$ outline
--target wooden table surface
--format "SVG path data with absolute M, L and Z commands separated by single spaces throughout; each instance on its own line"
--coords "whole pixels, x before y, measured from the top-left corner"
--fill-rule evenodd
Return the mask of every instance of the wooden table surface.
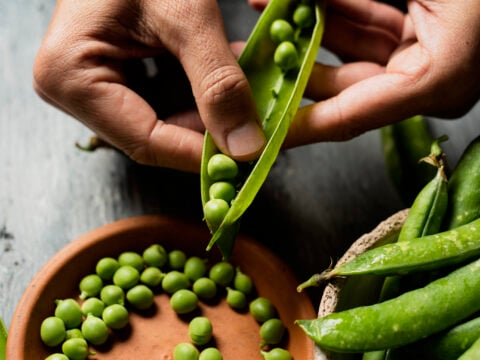
M 90 154 L 79 150 L 73 144 L 87 142 L 92 133 L 81 124 L 40 100 L 32 88 L 32 62 L 53 10 L 55 0 L 0 0 L 0 315 L 9 325 L 17 303 L 28 283 L 50 257 L 75 238 L 99 226 L 127 217 L 144 214 L 168 214 L 201 221 L 198 176 L 169 170 L 139 166 L 113 150 L 104 149 Z M 379 132 L 371 131 L 351 141 L 339 143 L 324 143 L 306 146 L 282 153 L 263 188 L 243 219 L 241 230 L 269 246 L 289 263 L 300 278 L 322 269 L 340 254 L 357 237 L 373 228 L 379 221 L 403 207 L 394 188 L 386 174 Z M 450 139 L 444 146 L 451 164 L 455 163 L 468 142 L 480 133 L 480 106 L 459 120 L 429 119 L 435 134 L 448 134 Z M 224 12 L 228 36 L 233 40 L 246 39 L 258 15 L 246 6 L 246 0 L 222 0 L 220 4 Z M 327 61 L 330 56 L 320 53 Z

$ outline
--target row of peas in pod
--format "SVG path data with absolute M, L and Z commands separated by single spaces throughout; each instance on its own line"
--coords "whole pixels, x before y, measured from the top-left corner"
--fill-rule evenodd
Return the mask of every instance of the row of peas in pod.
M 161 244 L 152 244 L 141 253 L 130 251 L 123 252 L 117 257 L 104 257 L 98 260 L 94 272 L 83 277 L 78 286 L 79 294 L 77 298 L 56 299 L 53 314 L 43 320 L 40 330 L 40 336 L 44 344 L 54 352 L 45 360 L 83 360 L 94 354 L 89 347 L 106 343 L 112 332 L 125 328 L 129 323 L 130 310 L 144 311 L 154 306 L 156 296 L 169 296 L 170 307 L 178 314 L 188 314 L 198 309 L 200 301 L 207 301 L 223 296 L 233 312 L 247 310 L 258 322 L 261 341 L 258 352 L 266 359 L 288 360 L 293 358 L 288 351 L 278 346 L 284 338 L 286 329 L 271 301 L 257 295 L 252 279 L 239 268 L 226 261 L 222 261 L 211 264 L 205 259 L 195 256 L 187 256 L 184 251 L 177 249 L 167 251 Z M 221 352 L 213 346 L 213 326 L 209 319 L 201 315 L 189 320 L 189 335 L 191 342 L 178 344 L 172 351 L 174 360 L 218 360 L 223 358 Z
M 237 194 L 238 188 L 242 185 L 241 173 L 238 163 L 226 155 L 221 153 L 217 153 L 210 157 L 207 164 L 207 173 L 211 184 L 208 189 L 208 200 L 204 204 L 204 218 L 208 225 L 211 232 L 215 232 L 221 224 Z M 315 16 L 314 9 L 310 1 L 301 1 L 296 5 L 290 19 L 277 19 L 272 22 L 269 29 L 270 39 L 276 47 L 273 57 L 274 63 L 285 73 L 291 70 L 298 69 L 300 57 L 296 46 L 296 42 L 302 30 L 312 27 L 315 22 Z

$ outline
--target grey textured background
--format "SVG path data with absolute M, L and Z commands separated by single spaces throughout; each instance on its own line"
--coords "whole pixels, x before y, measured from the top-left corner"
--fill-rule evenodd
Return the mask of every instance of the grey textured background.
M 82 234 L 107 223 L 130 216 L 153 213 L 168 213 L 199 221 L 201 217 L 198 176 L 141 166 L 110 149 L 87 154 L 74 147 L 75 142 L 86 142 L 92 133 L 81 124 L 41 101 L 32 89 L 32 62 L 56 3 L 52 0 L 0 0 L 0 316 L 9 324 L 16 305 L 29 281 L 48 259 L 64 246 Z M 376 223 L 403 207 L 386 174 L 378 131 L 372 131 L 348 142 L 314 144 L 282 153 L 256 200 L 243 219 L 242 230 L 268 245 L 291 265 L 300 278 L 327 266 L 331 258 L 335 258 L 357 237 L 373 228 Z M 460 121 L 431 120 L 435 133 L 449 135 L 450 141 L 444 146 L 453 165 L 467 143 L 480 132 L 480 109 L 478 105 Z M 229 37 L 233 40 L 245 40 L 255 22 L 257 14 L 248 7 L 245 0 L 222 0 L 221 4 Z M 320 59 L 331 61 L 329 55 L 321 52 Z

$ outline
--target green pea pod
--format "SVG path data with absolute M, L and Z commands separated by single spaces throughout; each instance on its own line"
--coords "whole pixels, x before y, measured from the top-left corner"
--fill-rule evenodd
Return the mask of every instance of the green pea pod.
M 470 223 L 454 229 L 414 239 L 384 245 L 370 249 L 349 261 L 323 273 L 314 275 L 304 283 L 310 286 L 318 285 L 337 276 L 345 276 L 371 274 L 380 275 L 403 275 L 416 272 L 440 269 L 450 265 L 457 264 L 480 255 L 480 239 L 478 235 L 480 230 L 480 218 Z
M 0 360 L 5 360 L 6 358 L 6 349 L 7 335 L 7 331 L 2 319 L 0 317 Z
M 266 178 L 277 157 L 288 131 L 291 122 L 299 106 L 319 49 L 324 27 L 324 11 L 315 1 L 315 23 L 312 29 L 297 32 L 296 43 L 299 59 L 299 66 L 284 73 L 274 62 L 274 54 L 276 46 L 270 38 L 270 26 L 275 19 L 291 19 L 294 7 L 299 1 L 287 0 L 271 0 L 263 12 L 254 28 L 238 61 L 246 75 L 251 87 L 267 142 L 266 146 L 258 160 L 250 164 L 244 164 L 243 177 L 239 186 L 239 190 L 222 222 L 217 229 L 210 228 L 212 235 L 211 240 L 207 247 L 208 251 L 218 241 L 218 245 L 224 256 L 228 258 L 232 250 L 241 216 L 251 204 Z M 206 132 L 202 158 L 201 175 L 201 196 L 203 206 L 208 200 L 208 190 L 212 182 L 207 173 L 207 161 L 213 155 L 219 152 L 210 134 Z
M 432 137 L 424 116 L 415 116 L 397 123 L 383 127 L 380 131 L 385 160 L 386 169 L 401 198 L 407 206 L 413 202 L 417 194 L 423 187 L 434 175 L 435 171 L 431 167 L 419 165 L 419 160 L 428 154 L 430 145 L 434 139 Z
M 480 258 L 475 261 L 461 267 L 442 278 L 436 280 L 421 288 L 407 292 L 393 299 L 372 305 L 358 307 L 330 314 L 320 318 L 305 320 L 295 321 L 314 342 L 323 349 L 336 352 L 365 352 L 402 346 L 443 330 L 465 319 L 480 310 L 480 303 L 477 296 L 480 291 Z
M 473 345 L 476 340 L 480 337 L 480 316 L 454 326 L 447 330 L 433 335 L 414 343 L 396 349 L 390 350 L 388 360 L 398 360 L 410 358 L 420 358 L 426 360 L 432 359 L 439 360 L 455 360 Z
M 480 357 L 480 338 L 475 341 L 475 342 L 471 347 L 458 358 L 458 360 L 478 360 Z
M 445 229 L 452 229 L 467 223 L 480 217 L 480 136 L 472 141 L 465 150 L 450 177 L 449 184 L 449 194 L 450 201 L 449 210 L 446 217 L 445 224 Z

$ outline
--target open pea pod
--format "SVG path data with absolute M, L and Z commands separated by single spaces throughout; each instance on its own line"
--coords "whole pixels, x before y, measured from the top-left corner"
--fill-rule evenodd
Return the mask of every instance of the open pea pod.
M 232 251 L 239 225 L 239 221 L 242 215 L 250 205 L 267 177 L 271 168 L 277 157 L 286 136 L 292 120 L 299 106 L 319 49 L 324 27 L 324 18 L 323 3 L 311 2 L 314 9 L 314 23 L 309 29 L 297 30 L 295 37 L 295 45 L 298 52 L 299 66 L 289 71 L 284 71 L 274 63 L 274 54 L 277 46 L 270 37 L 270 25 L 277 19 L 291 20 L 295 7 L 302 1 L 296 0 L 271 0 L 263 12 L 254 28 L 238 61 L 246 75 L 251 87 L 257 108 L 267 140 L 266 146 L 260 157 L 254 162 L 247 164 L 241 164 L 242 174 L 238 192 L 221 224 L 214 230 L 211 226 L 212 238 L 206 249 L 210 250 L 216 242 L 224 257 L 228 258 Z M 219 152 L 210 134 L 206 131 L 201 170 L 201 190 L 202 204 L 205 205 L 209 198 L 209 187 L 213 182 L 209 177 L 207 171 L 207 163 L 211 156 Z

